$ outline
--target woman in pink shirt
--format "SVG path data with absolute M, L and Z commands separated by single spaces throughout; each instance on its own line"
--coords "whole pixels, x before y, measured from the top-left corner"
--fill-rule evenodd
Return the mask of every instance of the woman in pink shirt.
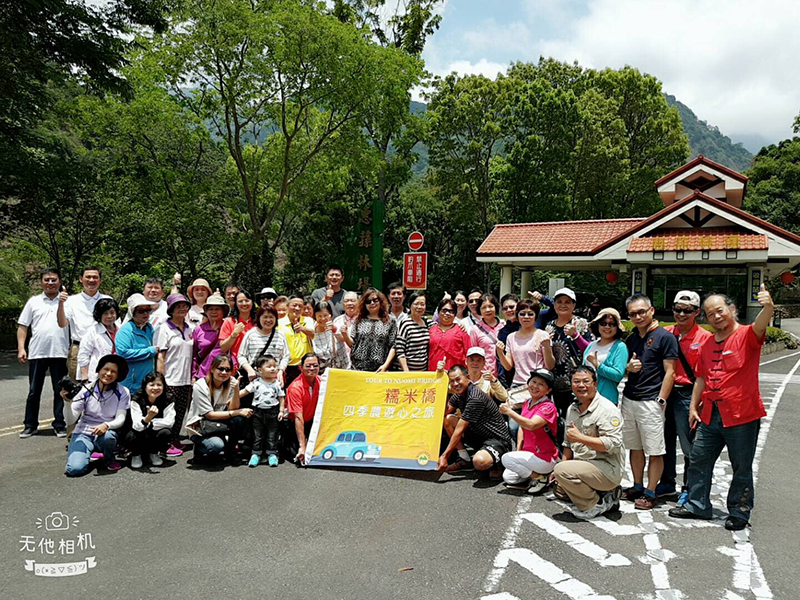
M 486 356 L 486 368 L 497 376 L 496 346 L 498 339 L 499 330 L 505 325 L 505 321 L 498 319 L 496 315 L 499 311 L 499 302 L 493 294 L 487 293 L 481 296 L 479 304 L 480 313 L 482 317 L 469 331 L 471 347 L 477 346 L 484 349 Z
M 540 368 L 553 369 L 555 365 L 555 359 L 552 350 L 550 336 L 546 331 L 537 329 L 536 322 L 539 312 L 539 304 L 535 300 L 523 299 L 517 304 L 516 312 L 520 325 L 520 329 L 510 334 L 505 343 L 498 341 L 496 345 L 498 358 L 506 371 L 514 370 L 513 386 L 525 385 L 531 373 Z

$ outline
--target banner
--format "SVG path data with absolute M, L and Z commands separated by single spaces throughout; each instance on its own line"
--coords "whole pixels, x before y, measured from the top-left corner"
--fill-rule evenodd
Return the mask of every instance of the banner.
M 328 369 L 323 377 L 313 425 L 306 448 L 306 464 L 317 466 L 356 466 L 424 470 L 434 470 L 437 466 L 447 395 L 448 375 L 429 372 L 397 373 L 377 373 Z

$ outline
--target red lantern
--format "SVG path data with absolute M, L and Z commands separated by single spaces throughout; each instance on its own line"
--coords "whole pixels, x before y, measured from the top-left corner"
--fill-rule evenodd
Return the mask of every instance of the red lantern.
M 605 277 L 608 283 L 615 284 L 619 281 L 619 275 L 617 272 L 613 271 L 608 271 L 610 272 L 607 272 Z
M 795 279 L 795 275 L 788 271 L 783 273 L 780 276 L 781 281 L 786 285 L 790 285 Z

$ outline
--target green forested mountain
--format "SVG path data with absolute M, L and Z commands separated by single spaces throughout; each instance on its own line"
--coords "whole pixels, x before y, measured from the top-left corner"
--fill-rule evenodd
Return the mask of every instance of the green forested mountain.
M 689 137 L 692 158 L 702 154 L 714 161 L 738 171 L 744 171 L 752 167 L 753 155 L 740 143 L 734 143 L 715 126 L 709 124 L 705 121 L 698 119 L 691 109 L 669 94 L 665 94 L 668 104 L 677 107 L 680 113 L 684 131 Z
M 691 109 L 669 94 L 665 94 L 668 103 L 678 108 L 681 118 L 684 131 L 689 137 L 692 159 L 700 153 L 713 160 L 738 171 L 748 170 L 752 165 L 753 155 L 740 143 L 735 143 L 717 128 L 698 118 Z M 414 172 L 418 174 L 422 173 L 428 168 L 428 148 L 419 143 L 414 150 L 420 155 L 418 160 L 414 167 Z M 419 102 L 411 101 L 411 112 L 415 114 L 426 111 L 426 104 Z

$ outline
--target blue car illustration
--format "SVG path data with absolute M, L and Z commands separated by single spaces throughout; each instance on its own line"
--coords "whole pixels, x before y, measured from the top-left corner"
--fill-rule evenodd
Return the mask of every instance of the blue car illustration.
M 337 459 L 345 459 L 373 461 L 380 457 L 381 447 L 374 444 L 367 443 L 366 434 L 362 431 L 352 430 L 354 431 L 343 431 L 337 437 L 336 441 L 326 446 L 321 453 L 321 457 L 326 460 Z

